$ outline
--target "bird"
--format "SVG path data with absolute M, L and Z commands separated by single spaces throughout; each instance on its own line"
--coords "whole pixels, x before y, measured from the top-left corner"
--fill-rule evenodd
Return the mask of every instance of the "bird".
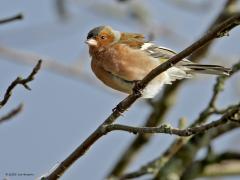
M 133 88 L 136 83 L 141 80 L 152 70 L 177 54 L 177 53 L 170 49 L 156 45 L 152 42 L 147 41 L 143 34 L 135 33 L 123 32 L 115 30 L 109 26 L 105 25 L 96 27 L 90 30 L 85 41 L 89 48 L 89 54 L 91 57 L 91 68 L 95 75 L 100 80 L 106 85 L 121 92 L 129 94 L 133 93 Z M 192 78 L 194 74 L 200 73 L 204 74 L 223 75 L 227 76 L 231 73 L 231 68 L 226 68 L 219 65 L 210 65 L 194 63 L 187 59 L 184 59 L 179 62 L 157 76 L 151 81 L 148 84 L 142 91 L 142 98 L 154 98 L 161 90 L 165 84 L 172 84 L 174 81 L 186 78 Z

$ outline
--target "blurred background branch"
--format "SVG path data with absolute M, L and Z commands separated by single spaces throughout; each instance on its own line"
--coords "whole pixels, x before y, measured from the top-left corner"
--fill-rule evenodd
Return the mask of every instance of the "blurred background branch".
M 22 20 L 23 19 L 23 15 L 22 14 L 18 14 L 16 15 L 8 18 L 2 19 L 0 19 L 0 25 L 3 24 L 9 23 L 17 20 Z
M 22 111 L 23 107 L 23 104 L 18 105 L 16 108 L 15 108 L 11 110 L 11 111 L 4 115 L 0 117 L 0 124 L 9 120 L 10 120 Z
M 83 68 L 81 64 L 75 65 L 65 65 L 58 62 L 58 60 L 46 56 L 35 54 L 36 53 L 25 52 L 15 49 L 2 46 L 0 46 L 0 56 L 6 59 L 8 59 L 17 63 L 23 63 L 29 65 L 33 65 L 36 63 L 36 59 L 43 59 L 44 62 L 42 68 L 54 73 L 55 73 L 61 76 L 67 76 L 67 77 L 79 80 L 92 84 L 97 84 L 95 83 L 96 81 L 92 78 L 91 78 L 89 74 L 85 72 L 83 72 Z
M 211 157 L 207 156 L 201 160 L 197 160 L 191 163 L 186 169 L 182 176 L 182 179 L 187 180 L 193 179 L 197 177 L 215 176 L 219 176 L 236 175 L 240 173 L 239 164 L 240 158 L 240 154 L 236 152 L 226 152 L 217 154 L 213 152 L 210 156 Z

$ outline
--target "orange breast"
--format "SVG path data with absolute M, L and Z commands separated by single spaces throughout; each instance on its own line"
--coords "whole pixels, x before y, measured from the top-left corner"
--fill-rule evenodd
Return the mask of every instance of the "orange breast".
M 93 58 L 91 63 L 91 67 L 94 73 L 98 78 L 100 80 L 106 85 L 112 88 L 113 89 L 129 94 L 132 92 L 133 85 L 134 85 L 133 83 L 122 80 L 122 79 L 115 76 L 109 72 L 105 70 L 104 69 L 98 61 L 94 58 Z

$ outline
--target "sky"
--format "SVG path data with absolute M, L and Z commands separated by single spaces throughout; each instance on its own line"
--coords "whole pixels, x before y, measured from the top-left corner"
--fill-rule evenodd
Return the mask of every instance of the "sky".
M 0 26 L 0 92 L 1 98 L 9 84 L 19 75 L 26 76 L 31 72 L 33 64 L 26 64 L 14 57 L 4 54 L 2 48 L 14 49 L 18 52 L 32 55 L 30 59 L 32 63 L 37 62 L 38 58 L 53 60 L 64 65 L 72 67 L 81 72 L 79 77 L 54 72 L 45 68 L 41 69 L 34 80 L 28 84 L 33 89 L 29 92 L 20 86 L 15 89 L 9 102 L 1 109 L 0 117 L 23 102 L 25 107 L 22 112 L 13 119 L 0 125 L 0 140 L 1 144 L 0 163 L 0 179 L 4 178 L 7 173 L 21 173 L 34 174 L 30 176 L 9 176 L 9 180 L 26 180 L 34 179 L 46 173 L 54 166 L 62 161 L 96 129 L 105 119 L 113 109 L 126 95 L 112 90 L 101 84 L 90 70 L 90 59 L 85 41 L 88 31 L 94 27 L 101 25 L 109 25 L 121 31 L 136 32 L 148 35 L 150 31 L 155 33 L 155 43 L 179 51 L 183 49 L 199 38 L 218 13 L 224 2 L 210 3 L 209 7 L 199 10 L 191 10 L 178 6 L 172 2 L 152 0 L 147 1 L 141 0 L 133 1 L 129 4 L 119 3 L 113 0 L 109 1 L 105 0 L 94 1 L 90 0 L 69 0 L 67 6 L 68 18 L 64 19 L 60 17 L 56 8 L 56 2 L 47 0 L 0 0 L 0 19 L 21 13 L 25 16 L 22 21 L 14 22 Z M 81 158 L 62 176 L 62 180 L 77 179 L 88 179 L 93 180 L 104 179 L 128 144 L 134 139 L 134 135 L 124 132 L 112 132 L 102 138 L 91 147 L 85 155 Z M 213 76 L 200 75 L 193 79 L 187 81 L 178 93 L 176 104 L 165 119 L 175 128 L 179 118 L 184 117 L 190 122 L 197 117 L 200 111 L 204 109 L 211 95 L 215 77 Z M 211 49 L 211 56 L 220 58 L 207 58 L 202 62 L 209 63 L 216 63 L 228 66 L 239 60 L 239 51 L 240 29 L 236 28 L 231 32 L 229 37 L 225 37 L 217 41 Z M 139 155 L 135 162 L 130 166 L 129 171 L 138 169 L 142 165 L 156 157 L 168 147 L 174 137 L 167 135 L 155 135 L 149 144 Z M 138 126 L 142 125 L 152 109 L 142 99 L 136 103 L 119 119 L 118 123 Z M 219 98 L 218 104 L 221 108 L 238 102 L 240 96 L 239 73 L 227 81 L 224 93 Z M 236 143 L 239 132 L 235 131 L 214 142 L 216 152 L 223 152 L 228 149 L 240 151 L 240 144 Z M 140 19 L 136 18 L 140 14 Z

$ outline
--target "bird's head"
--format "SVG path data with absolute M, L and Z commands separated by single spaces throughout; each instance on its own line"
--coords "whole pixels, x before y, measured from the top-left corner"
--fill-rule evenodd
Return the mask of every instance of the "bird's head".
M 119 41 L 121 37 L 121 33 L 118 31 L 114 30 L 109 26 L 100 26 L 95 28 L 91 30 L 90 30 L 87 36 L 87 40 L 85 41 L 89 46 L 91 48 L 97 48 L 106 47 L 114 43 Z

